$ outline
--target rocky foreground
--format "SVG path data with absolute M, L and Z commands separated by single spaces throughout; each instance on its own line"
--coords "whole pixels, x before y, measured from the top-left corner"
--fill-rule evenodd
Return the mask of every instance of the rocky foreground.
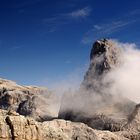
M 108 131 L 100 131 L 92 129 L 86 125 L 81 123 L 76 123 L 68 121 L 62 120 L 55 120 L 41 123 L 37 122 L 31 118 L 26 118 L 16 113 L 8 113 L 7 111 L 1 110 L 0 111 L 0 139 L 3 140 L 89 140 L 102 140 L 100 139 L 107 140 L 113 140 L 111 139 L 118 140 L 128 139 L 118 134 L 120 133 L 116 134 Z M 129 135 L 126 136 L 129 137 Z
M 110 40 L 103 39 L 103 40 L 96 41 L 93 45 L 90 56 L 90 63 L 89 68 L 85 76 L 80 88 L 71 95 L 70 93 L 64 96 L 61 101 L 61 107 L 60 104 L 60 98 L 45 88 L 29 86 L 21 86 L 16 84 L 15 82 L 3 79 L 0 79 L 0 140 L 140 140 L 140 105 L 135 103 L 128 99 L 122 96 L 113 95 L 107 90 L 112 83 L 107 83 L 103 80 L 109 71 L 117 67 L 120 63 L 119 55 L 121 50 L 114 45 Z
M 55 96 L 47 89 L 42 87 L 28 86 L 21 86 L 12 81 L 4 79 L 0 79 L 0 109 L 8 110 L 10 111 L 14 111 L 20 114 L 20 115 L 29 116 L 33 118 L 38 121 L 42 121 L 47 120 L 52 118 L 57 117 L 57 112 L 58 112 L 55 108 L 57 107 L 54 107 L 59 105 L 56 103 L 58 102 L 59 98 L 55 95 Z M 55 102 L 56 104 L 53 103 Z M 57 102 L 56 101 L 57 100 Z
M 140 119 L 139 121 L 140 115 L 140 106 L 137 106 L 132 118 L 127 123 L 125 126 L 123 126 L 121 131 L 115 132 L 97 130 L 93 129 L 82 123 L 78 122 L 78 123 L 74 122 L 57 119 L 51 120 L 53 121 L 48 121 L 40 123 L 29 117 L 26 117 L 22 116 L 15 112 L 9 112 L 4 110 L 0 110 L 0 139 L 3 140 L 139 140 L 140 138 Z

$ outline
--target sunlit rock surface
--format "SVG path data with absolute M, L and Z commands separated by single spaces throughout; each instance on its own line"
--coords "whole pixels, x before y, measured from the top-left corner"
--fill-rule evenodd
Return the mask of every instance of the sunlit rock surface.
M 62 120 L 54 120 L 46 122 L 41 123 L 37 122 L 33 119 L 28 117 L 26 119 L 25 117 L 15 113 L 14 112 L 10 114 L 6 111 L 2 110 L 0 110 L 0 139 L 3 140 L 102 140 L 100 139 L 107 140 L 113 140 L 111 139 L 118 140 L 125 140 L 125 138 L 123 137 L 108 131 L 104 131 L 104 132 L 91 129 L 91 128 L 84 124 L 80 123 L 76 123 L 68 121 Z
M 53 102 L 57 102 L 55 101 L 59 99 L 58 98 L 45 88 L 40 87 L 28 86 L 22 86 L 18 85 L 14 82 L 9 80 L 4 79 L 0 79 L 0 108 L 2 109 L 9 110 L 13 110 L 24 116 L 29 116 L 35 118 L 35 119 L 40 121 L 48 119 L 55 117 L 57 117 L 57 113 L 58 111 L 53 109 Z

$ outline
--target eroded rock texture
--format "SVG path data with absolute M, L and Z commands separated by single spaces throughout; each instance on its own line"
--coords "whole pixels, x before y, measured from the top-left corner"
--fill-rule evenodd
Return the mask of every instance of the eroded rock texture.
M 46 122 L 41 123 L 37 122 L 31 118 L 26 118 L 23 116 L 14 113 L 9 115 L 7 111 L 1 110 L 0 111 L 0 139 L 3 140 L 103 140 L 126 140 L 123 136 L 107 131 L 101 132 L 103 131 L 99 131 L 92 129 L 86 125 L 81 123 L 76 123 L 68 121 L 62 120 L 54 120 Z
M 51 103 L 54 102 L 59 99 L 56 97 L 50 92 L 45 88 L 29 86 L 21 86 L 16 84 L 15 82 L 3 79 L 0 79 L 0 108 L 3 109 L 8 110 L 15 111 L 22 115 L 27 116 L 29 116 L 35 118 L 35 119 L 40 121 L 52 118 L 57 116 L 56 111 L 57 113 L 56 109 L 55 112 L 51 107 L 55 104 Z

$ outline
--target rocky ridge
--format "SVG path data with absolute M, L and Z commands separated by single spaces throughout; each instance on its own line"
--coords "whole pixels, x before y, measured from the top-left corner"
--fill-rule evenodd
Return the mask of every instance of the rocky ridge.
M 54 110 L 53 110 L 51 105 L 54 105 L 50 102 L 52 102 L 59 99 L 56 97 L 49 91 L 45 88 L 41 87 L 29 86 L 22 86 L 18 85 L 14 82 L 9 80 L 4 79 L 0 79 L 0 109 L 2 109 L 14 111 L 22 115 L 27 116 L 33 117 L 35 119 L 39 121 L 41 121 L 45 119 L 49 119 L 57 116 L 57 113 L 56 115 Z

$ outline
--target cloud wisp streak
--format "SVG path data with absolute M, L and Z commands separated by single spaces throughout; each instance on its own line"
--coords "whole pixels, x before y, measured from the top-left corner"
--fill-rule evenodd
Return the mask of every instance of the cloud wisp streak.
M 49 32 L 53 32 L 55 31 L 63 25 L 72 23 L 76 21 L 82 22 L 81 21 L 81 20 L 85 20 L 89 15 L 90 17 L 91 9 L 90 7 L 83 7 L 85 8 L 75 10 L 68 13 L 62 13 L 52 17 L 48 18 L 47 18 L 43 20 L 46 25 L 48 26 Z
M 108 22 L 100 24 L 97 24 L 93 25 L 93 26 L 90 30 L 86 32 L 82 40 L 83 43 L 85 44 L 92 43 L 90 42 L 94 39 L 102 38 L 103 37 L 107 37 L 107 36 L 122 30 L 129 25 L 133 24 L 140 20 L 139 18 L 135 17 L 136 16 L 139 14 L 140 14 L 140 11 L 139 10 L 135 11 L 137 10 L 133 11 L 132 11 L 126 16 L 121 17 L 117 19 L 112 19 L 112 21 L 109 20 Z
M 72 18 L 84 18 L 90 15 L 91 9 L 92 8 L 86 7 L 82 9 L 79 9 L 68 14 L 66 15 Z

